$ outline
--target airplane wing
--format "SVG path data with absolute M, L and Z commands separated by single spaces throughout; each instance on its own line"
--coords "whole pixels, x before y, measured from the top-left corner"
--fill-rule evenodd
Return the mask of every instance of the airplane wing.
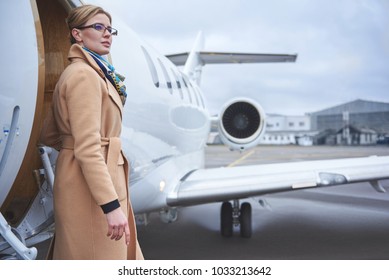
M 272 193 L 283 192 L 306 188 L 312 188 L 368 181 L 377 191 L 385 192 L 385 189 L 380 185 L 379 180 L 389 179 L 389 156 L 378 157 L 373 155 L 372 157 L 324 160 L 269 164 L 245 166 L 226 168 L 217 168 L 196 170 L 183 179 L 176 192 L 170 194 L 167 199 L 168 206 L 186 206 L 221 201 L 225 201 Z
M 238 53 L 208 52 L 202 51 L 198 54 L 203 65 L 208 64 L 234 63 L 253 63 L 288 62 L 295 62 L 298 55 L 278 54 L 270 54 L 248 53 Z M 167 55 L 166 57 L 170 59 L 175 65 L 180 66 L 185 65 L 185 64 L 189 55 L 188 51 L 183 53 Z

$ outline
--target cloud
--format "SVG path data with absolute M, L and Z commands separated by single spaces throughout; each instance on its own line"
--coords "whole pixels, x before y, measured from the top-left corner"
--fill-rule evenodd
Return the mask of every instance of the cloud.
M 359 98 L 378 101 L 389 102 L 389 31 L 389 5 L 387 0 L 319 0 L 315 1 L 305 0 L 298 1 L 288 0 L 217 0 L 213 1 L 201 0 L 184 0 L 180 1 L 166 0 L 131 1 L 117 0 L 106 2 L 101 0 L 91 1 L 122 17 L 142 37 L 162 53 L 168 54 L 190 50 L 198 31 L 202 29 L 206 37 L 206 49 L 212 51 L 229 51 L 275 53 L 298 53 L 297 63 L 281 64 L 232 65 L 208 65 L 203 68 L 202 87 L 212 113 L 216 112 L 228 99 L 237 96 L 248 96 L 258 100 L 269 113 L 279 113 L 286 112 L 295 115 L 322 109 Z

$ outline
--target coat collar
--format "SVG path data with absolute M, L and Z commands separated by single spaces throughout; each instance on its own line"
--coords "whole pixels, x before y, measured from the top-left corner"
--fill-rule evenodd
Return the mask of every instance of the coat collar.
M 123 105 L 120 97 L 116 90 L 117 89 L 110 90 L 110 88 L 108 84 L 112 84 L 107 79 L 104 74 L 104 73 L 99 66 L 91 56 L 89 53 L 84 50 L 81 46 L 77 44 L 73 44 L 70 49 L 69 51 L 68 58 L 71 62 L 78 59 L 82 59 L 84 61 L 89 65 L 97 72 L 100 77 L 104 79 L 106 83 L 108 88 L 108 92 L 111 98 L 117 106 L 119 109 L 122 116 Z

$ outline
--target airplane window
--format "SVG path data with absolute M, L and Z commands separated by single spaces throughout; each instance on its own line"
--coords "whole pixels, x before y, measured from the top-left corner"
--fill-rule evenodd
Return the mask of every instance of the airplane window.
M 188 85 L 183 74 L 181 73 L 180 73 L 182 77 L 182 79 L 186 88 L 188 88 Z
M 200 95 L 201 102 L 202 104 L 202 106 L 205 110 L 205 103 L 202 95 Z
M 160 59 L 158 59 L 158 61 L 161 67 L 163 73 L 166 80 L 167 87 L 169 90 L 170 94 L 173 94 L 172 85 L 170 77 L 165 67 Z
M 194 104 L 194 100 L 193 96 L 196 94 L 192 91 L 193 89 L 189 83 L 190 86 L 188 88 L 190 103 L 193 104 Z
M 181 99 L 183 99 L 183 93 L 182 91 L 181 82 L 179 81 L 179 77 L 178 76 L 172 68 L 171 67 L 171 72 L 172 72 L 174 77 L 176 81 L 177 87 L 178 87 Z
M 203 108 L 205 109 L 205 103 L 202 95 L 200 89 L 199 91 L 199 95 L 201 103 Z
M 159 87 L 159 79 L 157 71 L 155 66 L 149 54 L 146 49 L 143 46 L 141 47 L 147 62 L 151 75 L 154 84 L 158 89 Z
M 191 85 L 191 86 L 193 90 L 196 101 L 197 106 L 201 106 L 200 105 L 197 93 L 194 87 Z
M 192 103 L 192 98 L 190 97 L 190 93 L 188 83 L 190 83 L 186 80 L 186 76 L 181 72 L 180 71 L 180 76 L 181 78 L 184 83 L 184 84 L 186 91 L 188 94 L 190 102 Z
M 188 93 L 189 101 L 192 104 L 193 103 L 191 95 L 191 92 L 189 88 L 190 82 L 188 81 L 186 76 L 182 75 L 183 80 Z

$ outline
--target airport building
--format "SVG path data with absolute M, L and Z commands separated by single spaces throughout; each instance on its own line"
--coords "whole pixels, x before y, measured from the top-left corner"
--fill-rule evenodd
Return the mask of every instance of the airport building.
M 308 145 L 312 145 L 314 136 L 317 132 L 311 131 L 311 123 L 310 116 L 306 115 L 302 116 L 288 116 L 273 114 L 268 114 L 266 121 L 266 132 L 261 141 L 260 144 L 269 145 L 286 145 L 291 144 Z
M 346 103 L 316 112 L 310 113 L 312 130 L 319 131 L 314 140 L 314 144 L 341 145 L 366 145 L 375 144 L 383 139 L 387 139 L 389 135 L 389 103 L 361 100 L 360 99 Z
M 361 100 L 359 99 L 354 101 L 342 104 L 312 113 L 308 113 L 302 116 L 289 116 L 274 114 L 267 114 L 266 118 L 266 131 L 260 142 L 261 145 L 287 145 L 291 144 L 304 145 L 364 145 L 389 144 L 389 103 Z M 213 144 L 220 144 L 216 125 L 214 125 L 208 143 Z

